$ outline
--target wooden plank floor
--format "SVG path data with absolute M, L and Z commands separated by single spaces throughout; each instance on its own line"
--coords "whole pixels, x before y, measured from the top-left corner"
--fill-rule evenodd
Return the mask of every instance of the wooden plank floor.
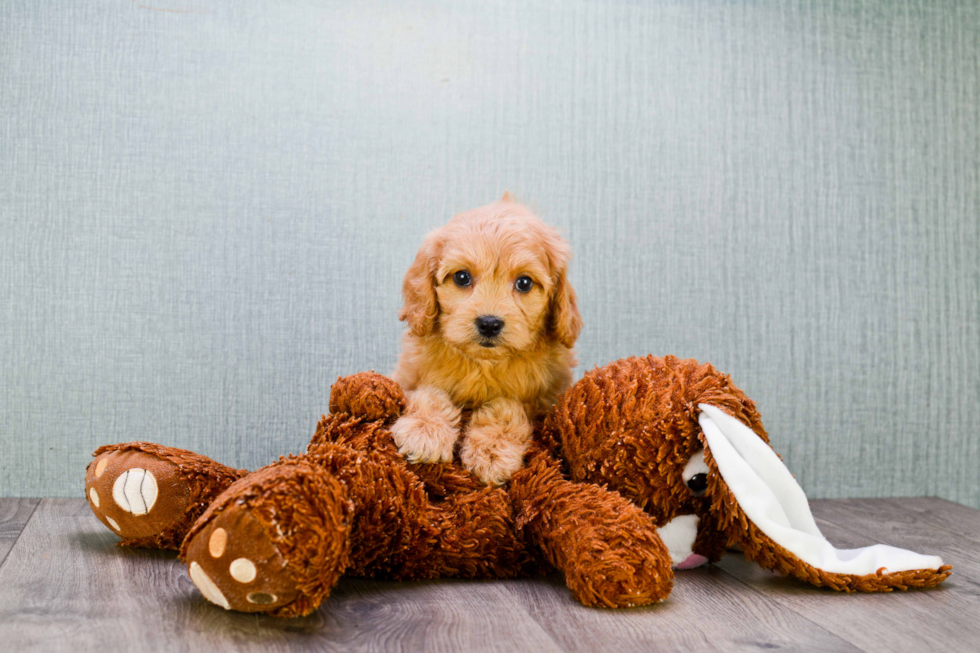
M 408 583 L 343 580 L 326 604 L 311 617 L 289 620 L 227 612 L 203 600 L 173 553 L 115 547 L 116 537 L 97 522 L 82 499 L 0 499 L 0 650 L 87 651 L 255 650 L 380 651 L 712 651 L 798 650 L 803 651 L 980 651 L 980 512 L 938 499 L 815 501 L 812 508 L 825 535 L 838 546 L 859 546 L 877 541 L 940 555 L 954 566 L 954 575 L 938 589 L 878 595 L 846 595 L 813 588 L 760 569 L 737 554 L 730 554 L 717 565 L 679 573 L 672 596 L 659 606 L 619 611 L 588 609 L 574 602 L 558 577 L 508 581 L 443 581 Z

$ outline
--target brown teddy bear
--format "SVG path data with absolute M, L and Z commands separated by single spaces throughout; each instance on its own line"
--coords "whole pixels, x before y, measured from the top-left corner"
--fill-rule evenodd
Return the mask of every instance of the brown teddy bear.
M 398 454 L 389 429 L 406 405 L 401 388 L 383 376 L 368 372 L 340 379 L 331 389 L 330 414 L 322 418 L 305 455 L 286 457 L 253 473 L 229 468 L 191 452 L 139 442 L 101 447 L 87 470 L 86 492 L 96 516 L 131 546 L 179 548 L 193 581 L 207 599 L 228 609 L 292 616 L 308 614 L 320 605 L 342 574 L 399 579 L 513 577 L 557 568 L 578 600 L 589 606 L 622 607 L 660 602 L 670 594 L 674 569 L 718 560 L 730 544 L 761 566 L 836 590 L 885 591 L 937 585 L 951 573 L 939 558 L 879 545 L 844 552 L 832 548 L 816 527 L 802 491 L 770 447 L 754 403 L 711 366 L 690 360 L 650 357 L 625 359 L 593 371 L 565 392 L 539 425 L 523 466 L 505 487 L 486 487 L 457 463 L 411 465 Z

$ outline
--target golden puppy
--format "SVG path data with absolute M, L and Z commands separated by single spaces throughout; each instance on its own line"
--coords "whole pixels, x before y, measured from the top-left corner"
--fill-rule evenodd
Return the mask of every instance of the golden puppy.
M 393 378 L 407 391 L 407 412 L 393 425 L 393 435 L 401 453 L 414 462 L 451 461 L 460 435 L 461 409 L 473 410 L 461 443 L 460 458 L 463 464 L 488 484 L 503 484 L 521 465 L 531 434 L 531 420 L 543 412 L 570 383 L 575 359 L 572 349 L 582 325 L 574 291 L 566 278 L 571 249 L 554 230 L 505 194 L 501 201 L 456 215 L 448 224 L 427 236 L 403 282 L 404 305 L 399 318 L 409 324 Z

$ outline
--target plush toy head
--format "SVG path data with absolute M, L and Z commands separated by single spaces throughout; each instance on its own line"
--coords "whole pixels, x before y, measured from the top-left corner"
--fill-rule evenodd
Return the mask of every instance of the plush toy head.
M 940 559 L 882 545 L 838 551 L 822 536 L 811 515 L 805 494 L 770 445 L 754 403 L 711 365 L 671 357 L 627 358 L 589 373 L 562 397 L 545 428 L 560 443 L 572 479 L 604 484 L 635 502 L 653 518 L 678 568 L 720 558 L 726 545 L 737 545 L 748 558 L 764 567 L 795 576 L 813 584 L 848 591 L 887 591 L 891 589 L 936 585 L 950 574 Z

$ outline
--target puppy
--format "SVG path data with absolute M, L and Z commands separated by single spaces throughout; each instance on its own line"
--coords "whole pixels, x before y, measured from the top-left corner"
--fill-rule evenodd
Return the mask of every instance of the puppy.
M 531 436 L 531 422 L 545 411 L 570 383 L 576 359 L 572 348 L 582 327 L 574 290 L 566 279 L 571 250 L 556 231 L 506 195 L 498 202 L 456 215 L 448 224 L 428 235 L 405 277 L 403 287 L 404 305 L 399 316 L 408 326 L 393 378 L 407 391 L 407 410 L 393 426 L 393 435 L 400 452 L 413 462 L 451 462 L 460 432 L 462 410 L 472 410 L 460 448 L 460 462 L 488 484 L 501 485 L 520 467 Z

